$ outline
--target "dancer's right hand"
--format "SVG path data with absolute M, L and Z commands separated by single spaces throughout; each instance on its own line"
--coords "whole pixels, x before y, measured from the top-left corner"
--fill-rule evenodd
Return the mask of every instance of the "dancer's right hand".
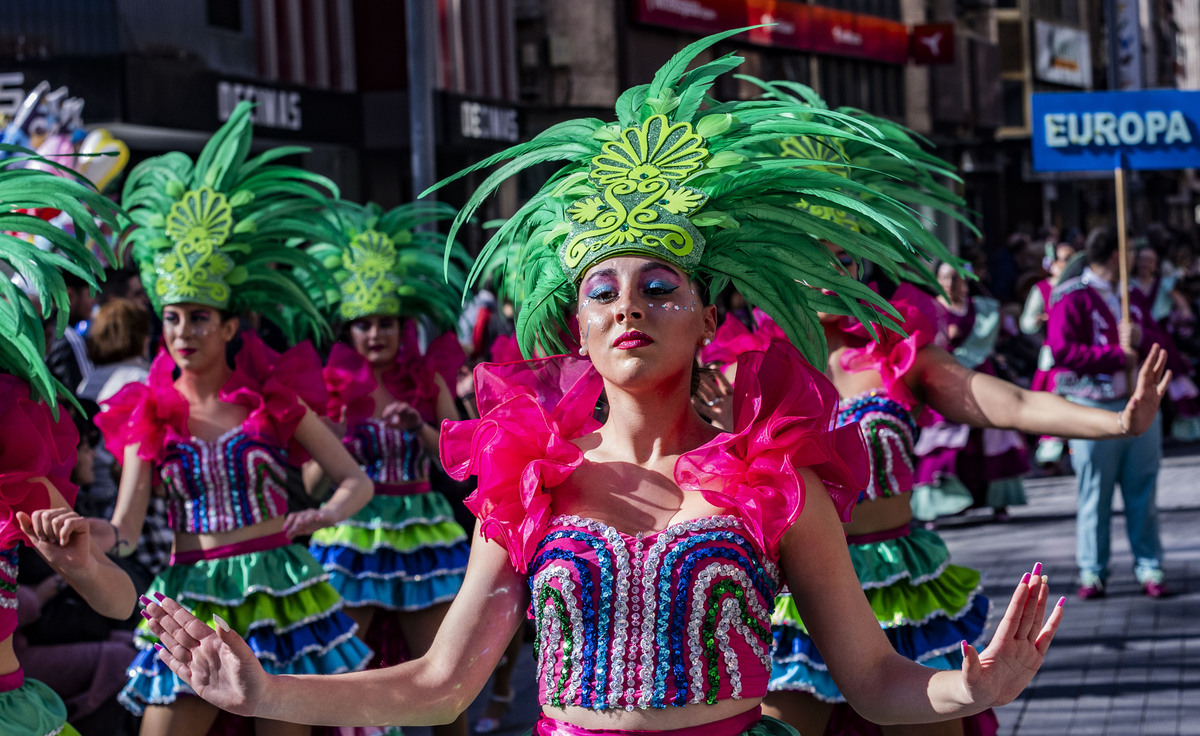
M 198 695 L 219 708 L 242 716 L 254 716 L 256 707 L 264 699 L 269 677 L 263 669 L 248 644 L 235 632 L 226 630 L 219 621 L 214 621 L 215 629 L 202 622 L 171 598 L 165 596 L 158 602 L 143 596 L 142 600 L 150 630 L 160 638 L 161 644 L 157 647 L 160 660 L 189 685 Z

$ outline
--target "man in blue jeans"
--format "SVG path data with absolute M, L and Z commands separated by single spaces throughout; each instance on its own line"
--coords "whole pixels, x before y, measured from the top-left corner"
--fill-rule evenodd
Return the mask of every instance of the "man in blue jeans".
M 1121 412 L 1132 388 L 1129 378 L 1140 361 L 1139 347 L 1149 348 L 1157 328 L 1149 320 L 1149 310 L 1131 293 L 1130 321 L 1122 322 L 1118 286 L 1119 255 L 1116 230 L 1107 227 L 1093 229 L 1086 241 L 1087 266 L 1082 275 L 1059 284 L 1051 294 L 1047 338 L 1056 365 L 1068 371 L 1059 376 L 1056 390 L 1074 402 Z M 1080 599 L 1104 597 L 1111 547 L 1111 521 L 1114 486 L 1119 483 L 1124 501 L 1127 531 L 1135 560 L 1134 571 L 1145 595 L 1156 599 L 1167 594 L 1161 564 L 1162 552 L 1156 506 L 1157 478 L 1162 454 L 1161 414 L 1144 434 L 1108 440 L 1070 440 L 1072 464 L 1078 478 L 1077 541 L 1077 563 L 1080 569 Z

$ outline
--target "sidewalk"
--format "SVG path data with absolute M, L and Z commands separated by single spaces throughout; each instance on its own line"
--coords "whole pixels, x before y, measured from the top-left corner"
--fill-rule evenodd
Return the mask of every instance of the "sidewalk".
M 1074 533 L 1075 483 L 1073 477 L 1033 479 L 1026 483 L 1029 506 L 1011 509 L 1012 520 L 1005 524 L 992 523 L 986 514 L 950 519 L 938 530 L 950 546 L 955 563 L 985 571 L 985 592 L 993 601 L 992 625 L 999 618 L 1017 581 L 1037 560 L 1043 563 L 1055 596 L 1067 595 L 1066 617 L 1043 668 L 1019 700 L 998 710 L 1001 736 L 1200 736 L 1200 446 L 1172 450 L 1160 473 L 1159 504 L 1168 584 L 1175 595 L 1157 602 L 1143 597 L 1132 575 L 1132 564 L 1122 514 L 1114 516 L 1113 561 L 1108 598 L 1085 602 L 1075 598 Z M 511 736 L 527 733 L 538 716 L 531 645 L 526 645 L 514 676 L 518 697 L 495 734 Z M 486 688 L 469 712 L 472 725 L 485 706 L 491 688 Z M 407 728 L 408 736 L 423 736 L 429 729 Z

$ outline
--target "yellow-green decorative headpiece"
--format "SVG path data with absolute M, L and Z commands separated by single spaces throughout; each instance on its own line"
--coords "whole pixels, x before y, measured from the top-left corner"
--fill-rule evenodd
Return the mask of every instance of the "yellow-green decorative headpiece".
M 58 335 L 67 328 L 69 305 L 63 274 L 68 272 L 84 280 L 94 291 L 103 277 L 103 267 L 91 248 L 96 247 L 111 264 L 117 261 L 100 226 L 105 225 L 119 231 L 119 206 L 99 193 L 86 178 L 57 163 L 50 162 L 27 149 L 5 144 L 0 145 L 0 155 L 5 157 L 0 166 L 0 264 L 20 277 L 40 304 L 0 272 L 0 373 L 12 374 L 29 384 L 31 397 L 55 405 L 59 394 L 74 403 L 73 395 L 52 376 L 45 361 L 46 345 L 42 319 L 55 311 Z M 30 213 L 40 207 L 60 210 L 72 219 L 74 235 Z M 23 235 L 44 238 L 51 248 L 43 251 Z
M 322 302 L 314 303 L 300 284 L 314 281 L 324 286 L 329 277 L 297 244 L 328 237 L 327 222 L 321 215 L 331 202 L 323 191 L 337 193 L 336 185 L 324 177 L 272 161 L 308 150 L 295 147 L 274 148 L 248 161 L 252 135 L 249 103 L 242 102 L 207 144 L 194 164 L 184 153 L 174 152 L 146 160 L 132 170 L 124 188 L 123 202 L 135 227 L 128 236 L 146 289 L 157 311 L 170 304 L 195 303 L 235 312 L 256 311 L 278 324 L 292 340 L 306 334 L 327 334 L 328 326 L 321 312 Z
M 332 239 L 312 244 L 307 251 L 334 275 L 338 289 L 328 295 L 328 301 L 336 305 L 336 319 L 348 321 L 375 314 L 402 316 L 426 315 L 445 327 L 455 322 L 463 294 L 466 253 L 456 246 L 447 279 L 443 280 L 443 253 L 448 246 L 446 237 L 435 230 L 421 229 L 424 224 L 454 218 L 455 210 L 446 204 L 418 202 L 400 206 L 385 213 L 377 204 L 361 205 L 339 200 L 327 213 Z
M 556 160 L 564 164 L 487 242 L 468 277 L 468 285 L 487 272 L 501 276 L 500 292 L 518 305 L 517 338 L 525 355 L 563 352 L 569 348 L 568 314 L 576 298 L 577 283 L 589 266 L 615 256 L 634 253 L 670 262 L 717 293 L 730 284 L 776 320 L 813 364 L 824 365 L 825 342 L 816 311 L 850 314 L 865 322 L 894 326 L 894 313 L 878 295 L 837 269 L 823 240 L 838 243 L 856 258 L 873 261 L 890 274 L 919 272 L 932 252 L 916 233 L 925 229 L 914 211 L 893 197 L 876 192 L 839 170 L 850 165 L 842 147 L 856 146 L 908 165 L 906 156 L 892 147 L 881 129 L 846 113 L 778 97 L 722 103 L 708 94 L 716 78 L 735 69 L 743 60 L 731 53 L 689 70 L 688 65 L 709 46 L 749 29 L 737 29 L 699 40 L 676 55 L 648 83 L 625 91 L 616 102 L 616 122 L 586 119 L 563 122 L 442 182 L 437 187 L 473 171 L 507 162 L 485 180 L 456 217 L 450 237 L 506 178 L 533 166 Z M 796 155 L 783 155 L 778 142 L 789 139 L 800 141 Z M 820 151 L 809 151 L 803 141 L 820 138 Z M 846 213 L 829 218 L 827 211 Z

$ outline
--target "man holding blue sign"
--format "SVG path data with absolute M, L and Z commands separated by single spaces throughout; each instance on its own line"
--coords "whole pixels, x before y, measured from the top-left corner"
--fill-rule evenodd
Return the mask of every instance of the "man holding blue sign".
M 1119 319 L 1122 309 L 1117 276 L 1120 259 L 1116 232 L 1111 228 L 1097 228 L 1090 233 L 1086 245 L 1087 267 L 1081 276 L 1062 282 L 1051 293 L 1047 339 L 1057 367 L 1066 369 L 1057 379 L 1056 390 L 1075 403 L 1117 411 L 1122 430 L 1129 436 L 1108 440 L 1070 440 L 1071 460 L 1078 479 L 1077 535 L 1077 563 L 1080 569 L 1080 599 L 1104 597 L 1110 556 L 1112 501 L 1116 483 L 1121 485 L 1128 536 L 1135 560 L 1135 575 L 1145 594 L 1155 599 L 1167 595 L 1161 564 L 1162 552 L 1156 506 L 1157 479 L 1162 453 L 1161 414 L 1156 416 L 1149 430 L 1139 436 L 1128 435 L 1125 415 L 1127 398 L 1133 388 L 1128 378 L 1140 362 L 1139 348 L 1150 348 L 1146 335 L 1155 334 L 1148 307 L 1136 300 L 1129 304 L 1129 320 Z

